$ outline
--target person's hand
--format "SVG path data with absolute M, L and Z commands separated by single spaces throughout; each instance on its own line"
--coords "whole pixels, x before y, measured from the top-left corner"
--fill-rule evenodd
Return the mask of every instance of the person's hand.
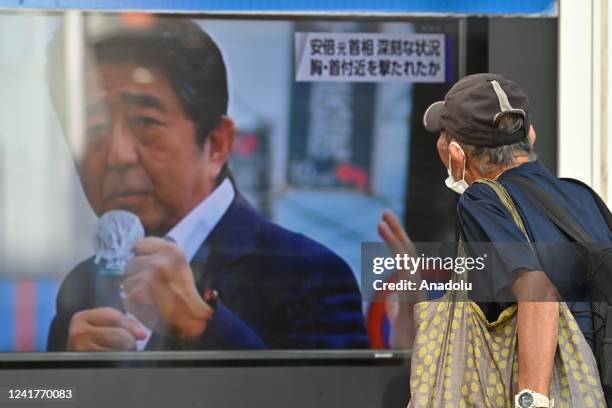
M 415 332 L 413 313 L 415 303 L 426 299 L 425 294 L 418 290 L 414 292 L 404 291 L 390 294 L 386 301 L 385 307 L 390 323 L 390 347 L 401 349 L 410 347 L 413 343 Z M 415 244 L 410 240 L 398 216 L 387 209 L 383 214 L 380 222 L 378 226 L 378 232 L 380 236 L 385 242 L 393 254 L 407 255 L 411 257 L 417 257 Z M 421 280 L 420 270 L 412 275 L 407 270 L 398 270 L 395 275 L 398 281 L 404 279 L 415 282 L 419 287 Z
M 184 253 L 175 243 L 154 237 L 147 237 L 135 243 L 133 249 L 135 256 L 126 266 L 125 277 L 123 284 L 124 292 L 124 303 L 127 311 L 131 313 L 144 324 L 153 330 L 164 332 L 169 332 L 185 340 L 195 340 L 206 330 L 207 323 L 213 313 L 213 309 L 205 302 L 197 291 L 192 271 Z
M 381 237 L 386 243 L 390 249 L 395 254 L 407 254 L 412 257 L 416 255 L 416 249 L 413 242 L 411 241 L 403 227 L 401 222 L 397 215 L 389 210 L 384 210 L 381 220 L 378 226 L 378 232 Z
M 121 312 L 115 309 L 106 307 L 80 311 L 74 314 L 70 322 L 68 333 L 68 342 L 67 347 L 68 351 L 121 351 L 136 350 L 137 346 L 137 341 L 145 339 L 147 334 L 143 327 L 136 321 L 129 318 Z

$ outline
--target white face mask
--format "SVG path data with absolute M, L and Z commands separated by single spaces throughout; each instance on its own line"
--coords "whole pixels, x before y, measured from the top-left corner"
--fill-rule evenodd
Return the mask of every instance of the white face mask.
M 459 194 L 463 194 L 469 186 L 465 179 L 465 159 L 464 161 L 462 179 L 460 180 L 455 180 L 452 174 L 451 167 L 451 159 L 450 148 L 449 150 L 449 166 L 447 170 L 449 176 L 445 180 L 445 185 L 450 189 Z M 449 144 L 454 144 L 464 153 L 460 146 L 456 142 L 452 142 Z

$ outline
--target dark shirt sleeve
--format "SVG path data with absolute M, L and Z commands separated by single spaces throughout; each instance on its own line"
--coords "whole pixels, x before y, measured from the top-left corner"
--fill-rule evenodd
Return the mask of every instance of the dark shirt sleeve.
M 92 307 L 94 299 L 95 272 L 92 261 L 88 260 L 79 265 L 67 275 L 60 287 L 56 300 L 56 313 L 52 320 L 48 334 L 47 345 L 47 351 L 67 351 L 68 332 L 71 319 L 76 312 Z
M 463 194 L 458 203 L 457 211 L 460 232 L 465 242 L 468 252 L 476 256 L 482 256 L 486 254 L 485 271 L 474 271 L 470 279 L 474 281 L 475 291 L 475 296 L 489 296 L 488 301 L 500 301 L 505 302 L 512 301 L 510 287 L 516 277 L 518 271 L 525 270 L 533 271 L 542 270 L 540 263 L 526 236 L 519 228 L 508 211 L 503 205 L 492 188 L 484 184 L 475 183 Z M 488 299 L 478 299 L 484 301 Z
M 68 321 L 61 316 L 55 315 L 51 323 L 50 329 L 48 334 L 47 345 L 47 351 L 57 352 L 62 351 L 66 351 L 67 343 Z
M 208 325 L 204 342 L 204 348 L 217 348 L 222 345 L 226 349 L 248 349 L 252 350 L 263 349 L 267 347 L 255 331 L 245 322 L 238 317 L 220 301 L 215 308 L 215 312 Z
M 222 302 L 218 302 L 215 308 L 215 312 L 210 320 L 206 329 L 200 339 L 190 344 L 185 344 L 180 348 L 184 349 L 205 350 L 260 350 L 268 348 L 253 328 L 252 328 L 229 309 Z

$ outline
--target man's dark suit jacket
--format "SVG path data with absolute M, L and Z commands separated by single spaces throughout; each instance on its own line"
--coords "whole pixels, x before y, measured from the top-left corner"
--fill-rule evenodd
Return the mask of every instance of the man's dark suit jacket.
M 187 344 L 173 337 L 154 332 L 146 346 L 147 350 L 304 349 L 325 348 L 368 348 L 368 342 L 361 309 L 361 297 L 353 275 L 347 264 L 327 248 L 302 235 L 288 231 L 266 220 L 251 207 L 242 195 L 238 194 L 230 207 L 198 251 L 191 263 L 199 293 L 209 288 L 218 291 L 218 299 L 213 316 L 205 332 L 198 341 Z M 77 266 L 63 281 L 56 302 L 56 315 L 52 322 L 48 339 L 48 351 L 66 351 L 68 329 L 71 318 L 78 311 L 107 305 L 122 310 L 117 279 L 110 283 L 99 276 L 92 258 Z

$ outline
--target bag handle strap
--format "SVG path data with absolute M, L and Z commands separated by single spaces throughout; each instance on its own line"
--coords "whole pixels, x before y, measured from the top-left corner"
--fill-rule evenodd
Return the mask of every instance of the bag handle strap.
M 570 178 L 560 178 L 563 180 L 581 186 L 589 191 L 595 200 L 598 207 L 607 224 L 609 229 L 612 230 L 612 214 L 606 204 L 600 196 L 588 185 L 579 180 Z
M 525 236 L 532 250 L 535 253 L 534 249 L 519 212 L 513 200 L 501 183 L 490 179 L 480 179 L 476 181 L 487 185 L 493 189 L 506 209 L 507 209 L 515 223 Z M 452 299 L 461 299 L 466 300 L 468 296 L 466 291 L 454 291 L 450 294 Z M 465 250 L 463 238 L 460 236 L 458 247 L 458 254 L 464 254 Z M 460 278 L 457 273 L 453 273 L 452 278 L 452 282 L 459 282 Z M 462 279 L 468 279 L 468 273 L 467 271 L 462 275 Z
M 532 242 L 528 234 L 521 216 L 516 205 L 514 201 L 505 188 L 501 183 L 495 180 L 489 179 L 480 179 L 475 181 L 479 183 L 485 184 L 492 188 L 497 195 L 501 202 L 510 214 L 513 220 L 518 227 L 523 233 L 532 249 L 533 250 Z

